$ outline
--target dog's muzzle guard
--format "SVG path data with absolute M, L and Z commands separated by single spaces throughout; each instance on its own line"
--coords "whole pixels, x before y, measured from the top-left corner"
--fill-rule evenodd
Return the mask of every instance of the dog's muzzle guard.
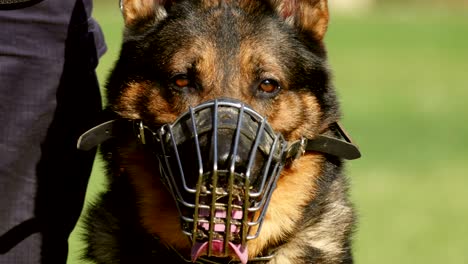
M 339 125 L 335 127 L 337 138 L 321 135 L 311 140 L 303 139 L 289 144 L 280 133 L 275 133 L 264 117 L 241 102 L 227 99 L 219 99 L 204 103 L 190 109 L 171 124 L 166 124 L 155 130 L 150 129 L 140 121 L 133 121 L 133 127 L 140 142 L 154 150 L 158 158 L 163 182 L 175 200 L 181 219 L 182 231 L 192 240 L 192 262 L 202 255 L 221 257 L 236 257 L 243 263 L 247 262 L 247 241 L 255 238 L 259 235 L 269 202 L 279 176 L 286 163 L 299 157 L 306 151 L 317 151 L 349 159 L 361 157 L 359 151 Z M 122 130 L 115 125 L 116 121 L 109 121 L 94 128 L 82 135 L 78 143 L 79 149 L 88 149 L 118 134 L 115 130 Z
M 174 123 L 165 125 L 155 134 L 161 146 L 159 158 L 164 182 L 175 199 L 181 216 L 183 232 L 191 238 L 193 247 L 192 258 L 196 259 L 201 253 L 210 256 L 223 256 L 236 255 L 242 260 L 247 258 L 246 242 L 258 236 L 272 192 L 284 164 L 284 155 L 288 144 L 280 134 L 276 134 L 264 118 L 252 109 L 239 102 L 228 100 L 215 100 L 195 107 L 178 118 Z

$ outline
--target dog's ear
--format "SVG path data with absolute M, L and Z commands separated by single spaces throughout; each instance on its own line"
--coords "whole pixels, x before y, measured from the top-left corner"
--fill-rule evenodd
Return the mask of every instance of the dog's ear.
M 318 40 L 322 40 L 327 30 L 329 17 L 327 0 L 268 0 L 282 18 L 288 23 L 298 28 L 303 31 L 310 33 Z
M 139 22 L 156 22 L 163 19 L 167 16 L 166 8 L 172 3 L 172 0 L 121 0 L 120 4 L 126 26 L 131 26 Z

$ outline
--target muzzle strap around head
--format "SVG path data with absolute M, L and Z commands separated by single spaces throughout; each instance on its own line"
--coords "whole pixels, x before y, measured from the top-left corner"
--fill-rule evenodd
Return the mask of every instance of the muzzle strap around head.
M 293 160 L 299 157 L 308 151 L 314 151 L 323 153 L 350 160 L 357 159 L 361 157 L 360 151 L 356 144 L 350 138 L 341 125 L 337 123 L 333 123 L 330 127 L 331 131 L 336 131 L 335 136 L 336 137 L 328 136 L 322 134 L 313 139 L 303 139 L 291 144 L 286 155 L 286 159 Z M 138 120 L 115 119 L 100 124 L 90 129 L 81 135 L 77 142 L 77 149 L 87 151 L 112 138 L 119 137 L 122 133 L 122 131 L 127 131 L 130 129 L 137 132 L 135 135 L 139 138 L 142 143 L 146 143 L 141 138 L 144 133 L 142 133 L 140 127 L 148 128 L 140 121 Z
M 296 159 L 302 155 L 306 152 L 312 151 L 319 152 L 327 154 L 348 160 L 352 160 L 360 158 L 361 154 L 358 148 L 339 123 L 332 123 L 328 130 L 335 136 L 330 136 L 322 134 L 319 135 L 313 139 L 308 139 L 304 138 L 291 144 L 286 155 L 286 160 L 292 160 Z

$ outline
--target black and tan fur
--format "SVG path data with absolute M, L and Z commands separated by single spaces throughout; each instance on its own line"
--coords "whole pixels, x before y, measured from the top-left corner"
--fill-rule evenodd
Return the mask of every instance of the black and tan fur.
M 323 0 L 196 0 L 188 1 L 138 0 L 124 0 L 122 4 L 125 23 L 124 41 L 120 56 L 107 84 L 108 109 L 114 117 L 143 120 L 147 124 L 155 126 L 171 122 L 188 108 L 214 98 L 232 98 L 243 101 L 265 116 L 275 130 L 282 133 L 289 142 L 304 136 L 311 138 L 325 131 L 330 124 L 339 120 L 338 102 L 330 78 L 323 39 L 328 23 L 327 1 Z M 153 154 L 142 148 L 134 137 L 130 135 L 107 142 L 101 149 L 108 165 L 109 190 L 100 197 L 87 214 L 86 237 L 87 246 L 86 258 L 97 263 L 185 263 L 179 255 L 190 259 L 190 246 L 186 237 L 181 231 L 177 211 L 173 200 L 160 181 L 158 165 Z M 342 160 L 332 156 L 311 152 L 301 157 L 283 171 L 273 194 L 260 237 L 248 242 L 249 258 L 264 254 L 270 249 L 276 249 L 275 258 L 268 263 L 289 264 L 317 263 L 352 263 L 351 238 L 354 223 L 353 210 L 347 197 L 347 183 L 342 171 Z M 264 80 L 274 80 L 281 88 L 269 93 L 258 89 Z M 188 87 L 179 87 L 176 82 L 180 75 L 187 77 Z

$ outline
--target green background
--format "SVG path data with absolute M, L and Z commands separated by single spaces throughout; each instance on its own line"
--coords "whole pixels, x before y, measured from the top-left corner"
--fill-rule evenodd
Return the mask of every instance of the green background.
M 409 263 L 445 263 L 468 264 L 468 123 L 468 107 L 466 101 L 468 97 L 468 9 L 461 5 L 431 6 L 420 1 L 408 7 L 403 0 L 394 5 L 378 6 L 367 11 L 344 13 L 331 11 L 331 22 L 326 40 L 329 53 L 330 63 L 345 115 L 343 123 L 353 138 L 359 145 L 363 154 L 362 159 L 348 163 L 347 169 L 351 182 L 351 197 L 359 214 L 359 224 L 355 235 L 354 252 L 357 264 Z M 122 29 L 122 20 L 116 1 L 99 0 L 95 7 L 94 15 L 104 30 L 109 51 L 102 59 L 98 71 L 102 84 L 118 55 Z M 102 163 L 98 157 L 89 186 L 88 201 L 92 201 L 97 191 L 104 190 L 105 182 L 102 176 Z M 83 246 L 79 240 L 80 222 L 70 238 L 70 264 L 84 263 L 78 257 Z

